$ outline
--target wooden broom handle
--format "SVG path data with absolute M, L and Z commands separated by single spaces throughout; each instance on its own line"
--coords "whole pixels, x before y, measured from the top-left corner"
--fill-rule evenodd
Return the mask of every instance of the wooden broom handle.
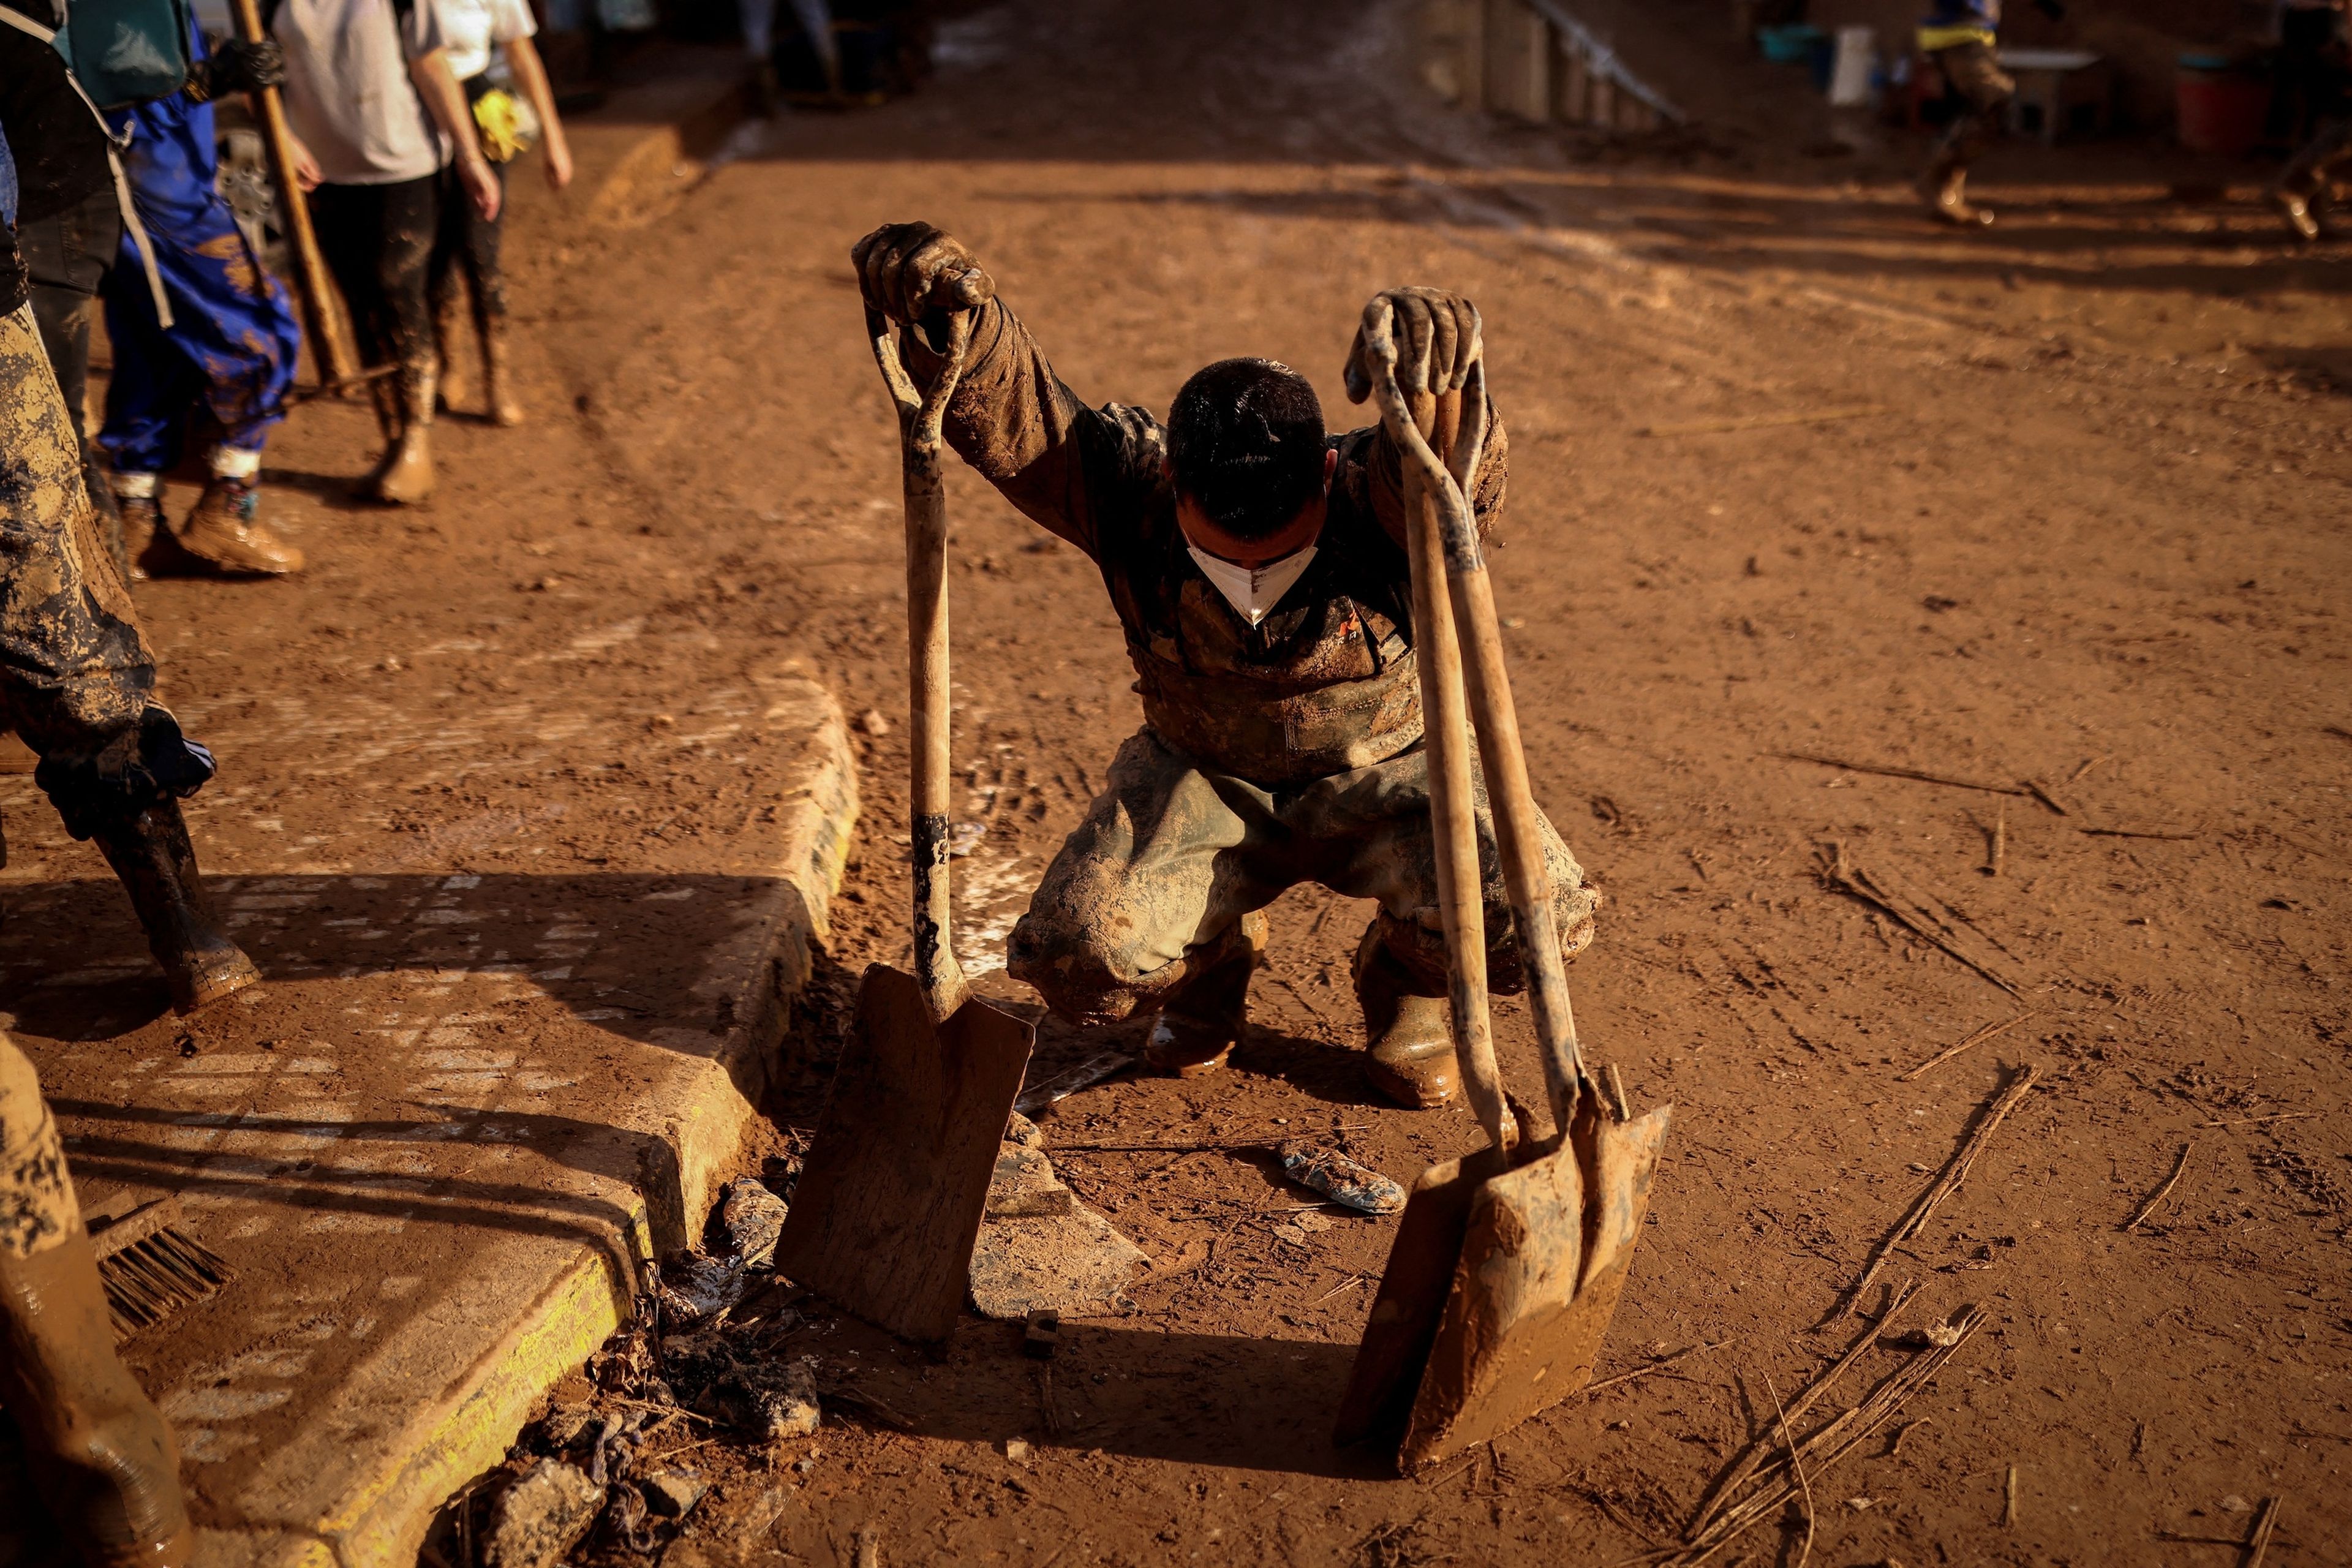
M 333 295 L 297 171 L 293 140 L 278 89 L 265 86 L 253 94 L 259 110 L 266 149 L 294 254 L 297 290 L 321 382 L 334 387 L 356 381 L 362 366 L 333 305 Z M 230 0 L 237 35 L 247 43 L 258 44 L 266 39 L 257 0 Z

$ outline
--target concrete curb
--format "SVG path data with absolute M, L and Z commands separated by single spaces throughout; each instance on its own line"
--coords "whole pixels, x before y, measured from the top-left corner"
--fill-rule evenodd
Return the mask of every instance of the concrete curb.
M 791 788 L 776 804 L 775 850 L 760 893 L 709 966 L 715 978 L 701 990 L 730 1026 L 720 1037 L 678 1030 L 673 1066 L 629 1119 L 652 1147 L 635 1184 L 602 1179 L 596 1184 L 619 1219 L 614 1245 L 545 1237 L 513 1242 L 502 1279 L 454 1286 L 446 1307 L 387 1342 L 239 1498 L 218 1500 L 242 1517 L 244 1529 L 204 1531 L 195 1558 L 201 1568 L 383 1568 L 412 1565 L 436 1513 L 457 1489 L 500 1459 L 540 1395 L 575 1368 L 626 1318 L 637 1260 L 680 1244 L 708 1208 L 780 1063 L 791 1003 L 813 971 L 812 943 L 823 941 L 859 804 L 851 742 L 840 707 L 824 687 L 793 673 L 755 678 L 767 709 L 761 728 L 798 746 Z

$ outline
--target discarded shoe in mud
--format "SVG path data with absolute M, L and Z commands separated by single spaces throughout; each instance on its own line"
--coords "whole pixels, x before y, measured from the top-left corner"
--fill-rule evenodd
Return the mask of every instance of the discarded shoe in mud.
M 1401 1212 L 1408 1198 L 1400 1184 L 1332 1149 L 1302 1142 L 1283 1145 L 1278 1154 L 1285 1172 L 1293 1181 L 1343 1205 L 1367 1214 L 1384 1215 Z
M 543 1459 L 524 1472 L 497 1499 L 481 1559 L 484 1568 L 551 1568 L 564 1560 L 593 1526 L 604 1506 L 606 1489 L 578 1468 L 560 1460 Z
M 738 1260 L 750 1267 L 763 1267 L 770 1264 L 788 1212 L 786 1204 L 761 1182 L 746 1179 L 730 1184 L 720 1211 L 720 1219 Z

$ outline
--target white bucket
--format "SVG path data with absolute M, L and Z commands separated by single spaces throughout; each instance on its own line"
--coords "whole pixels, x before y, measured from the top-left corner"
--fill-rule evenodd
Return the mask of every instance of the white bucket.
M 1869 103 L 1872 74 L 1875 64 L 1875 30 L 1867 26 L 1850 26 L 1838 28 L 1828 98 L 1832 107 L 1860 107 Z

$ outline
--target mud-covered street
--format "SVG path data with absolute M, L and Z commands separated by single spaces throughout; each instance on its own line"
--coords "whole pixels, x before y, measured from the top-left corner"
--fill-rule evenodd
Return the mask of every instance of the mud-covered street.
M 947 25 L 924 90 L 877 110 L 756 121 L 604 211 L 520 186 L 513 272 L 529 426 L 446 423 L 443 492 L 406 512 L 348 498 L 371 436 L 358 404 L 310 404 L 270 449 L 275 515 L 315 564 L 289 583 L 140 586 L 171 700 L 224 769 L 189 810 L 271 987 L 191 1029 L 123 976 L 141 950 L 92 850 L 67 842 L 25 778 L 6 781 L 10 1027 L 67 1090 L 69 1147 L 127 1179 L 159 1169 L 109 1085 L 215 1058 L 257 1080 L 289 1070 L 278 1043 L 322 1038 L 311 1120 L 404 1049 L 518 1074 L 456 1122 L 482 1142 L 574 1140 L 562 1165 L 633 1182 L 635 1062 L 604 1048 L 728 1026 L 698 982 L 756 872 L 779 681 L 815 681 L 849 718 L 862 810 L 782 1077 L 740 1170 L 805 1136 L 866 963 L 908 961 L 906 630 L 896 426 L 862 331 L 849 245 L 881 222 L 926 218 L 967 242 L 1080 398 L 1157 409 L 1205 362 L 1263 353 L 1310 375 L 1335 427 L 1370 422 L 1340 385 L 1349 331 L 1375 289 L 1427 282 L 1476 301 L 1511 467 L 1493 567 L 1537 794 L 1602 897 L 1595 942 L 1570 968 L 1585 1047 L 1674 1128 L 1601 1378 L 1688 1351 L 1410 1481 L 1328 1431 L 1394 1222 L 1316 1209 L 1253 1147 L 1312 1135 L 1402 1181 L 1479 1142 L 1469 1110 L 1399 1110 L 1366 1088 L 1348 962 L 1371 906 L 1299 889 L 1272 907 L 1272 954 L 1230 1069 L 1192 1079 L 1126 1075 L 1038 1118 L 1058 1173 L 1151 1258 L 1124 1314 L 1068 1323 L 1054 1361 L 1022 1358 L 1018 1326 L 968 1319 L 937 1362 L 814 1309 L 782 1348 L 854 1391 L 814 1436 L 764 1447 L 710 1436 L 693 1460 L 715 1483 L 664 1563 L 850 1563 L 864 1527 L 889 1563 L 1618 1563 L 1677 1546 L 1709 1486 L 1862 1328 L 1845 1297 L 2001 1089 L 2035 1075 L 1952 1195 L 1887 1255 L 1864 1305 L 1912 1280 L 1920 1293 L 1841 1389 L 1853 1402 L 1914 1352 L 1893 1341 L 1977 1305 L 1985 1322 L 1891 1422 L 1714 1563 L 2217 1563 L 2277 1498 L 2270 1564 L 2344 1563 L 2352 1531 L 2351 1134 L 2347 1133 L 2352 540 L 2352 267 L 2341 247 L 2294 254 L 2243 200 L 2185 201 L 2122 153 L 2066 167 L 2033 148 L 1985 175 L 2004 217 L 1983 236 L 1930 230 L 1903 185 L 1904 147 L 1860 170 L 1698 136 L 1608 147 L 1447 111 L 1413 82 L 1406 5 L 1373 0 L 1146 7 L 1015 0 Z M 1002 968 L 1010 926 L 1139 717 L 1118 623 L 1094 567 L 950 462 L 958 817 L 985 829 L 955 865 L 962 949 L 988 997 L 1040 1014 Z M 270 1354 L 334 1363 L 357 1307 L 306 1296 L 337 1231 L 254 1232 L 240 1288 L 127 1352 L 181 1433 L 197 1522 L 234 1533 L 220 1500 L 271 1458 L 234 1436 Z M 424 1155 L 361 1194 L 257 1156 L 236 1180 L 285 1179 L 287 1225 L 481 1225 L 535 1245 L 595 1206 L 540 1202 L 529 1176 L 469 1166 L 463 1216 Z M 1032 1078 L 1141 1036 L 1044 1018 Z M 535 1049 L 562 1055 L 562 1115 L 523 1123 Z M 1526 1007 L 1496 1012 L 1506 1072 L 1536 1081 Z M 368 943 L 439 908 L 449 921 L 384 957 Z M 431 1267 L 499 1268 L 488 1242 Z

